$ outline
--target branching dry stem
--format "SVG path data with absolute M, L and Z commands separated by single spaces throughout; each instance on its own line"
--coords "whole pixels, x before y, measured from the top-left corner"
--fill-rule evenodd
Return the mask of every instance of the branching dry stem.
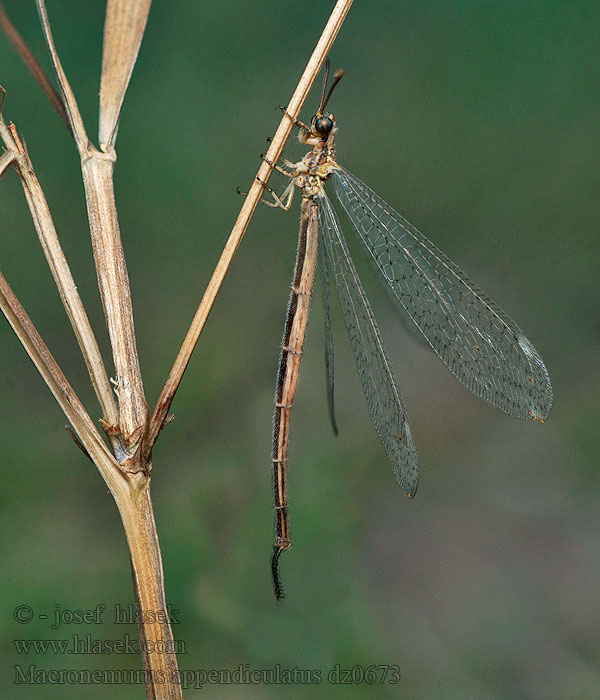
M 21 142 L 13 125 L 7 127 L 0 112 L 0 136 L 8 150 L 2 157 L 11 156 L 11 160 L 20 178 L 41 245 L 75 334 L 95 391 L 102 409 L 104 424 L 115 426 L 118 421 L 118 413 L 113 391 L 106 372 L 100 351 L 68 264 L 61 247 L 43 191 L 36 176 L 25 145 Z
M 122 449 L 117 459 L 129 470 L 145 470 L 148 466 L 141 462 L 139 448 L 148 423 L 148 409 L 144 394 L 135 336 L 131 295 L 125 258 L 120 234 L 114 194 L 113 173 L 116 154 L 114 150 L 105 153 L 95 148 L 88 139 L 76 100 L 63 68 L 55 46 L 48 18 L 44 0 L 37 0 L 42 25 L 73 133 L 80 153 L 94 257 L 102 302 L 109 333 L 117 378 L 116 389 L 119 401 L 118 431 L 122 442 Z
M 167 414 L 193 350 L 260 197 L 303 104 L 353 1 L 338 1 L 299 82 L 241 210 L 150 420 L 144 393 L 136 345 L 130 289 L 115 203 L 113 173 L 116 156 L 114 148 L 121 107 L 141 43 L 151 0 L 108 0 L 105 26 L 100 111 L 100 151 L 89 140 L 74 96 L 60 61 L 52 35 L 44 0 L 36 0 L 44 32 L 60 89 L 60 98 L 0 5 L 0 25 L 73 134 L 80 156 L 97 277 L 116 370 L 116 403 L 96 341 L 57 236 L 43 190 L 36 176 L 25 145 L 13 125 L 6 126 L 1 114 L 4 95 L 0 87 L 0 136 L 8 150 L 0 154 L 0 177 L 13 167 L 21 180 L 36 230 L 87 366 L 103 415 L 101 422 L 109 438 L 112 453 L 2 274 L 0 272 L 0 307 L 72 426 L 69 430 L 79 448 L 95 463 L 116 501 L 129 545 L 148 700 L 182 700 L 175 646 L 166 606 L 162 562 L 150 495 L 151 452 L 158 435 L 168 418 Z

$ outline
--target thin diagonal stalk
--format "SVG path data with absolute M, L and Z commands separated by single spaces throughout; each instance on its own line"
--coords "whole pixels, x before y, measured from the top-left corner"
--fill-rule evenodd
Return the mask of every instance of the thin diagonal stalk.
M 5 151 L 0 157 L 0 178 L 8 168 L 14 159 L 14 154 L 10 151 Z
M 130 287 L 118 221 L 114 192 L 113 173 L 116 156 L 114 150 L 106 153 L 99 151 L 89 142 L 76 100 L 61 64 L 53 39 L 44 0 L 36 0 L 46 39 L 80 155 L 94 256 L 100 292 L 109 334 L 117 378 L 116 389 L 119 401 L 119 430 L 124 444 L 120 460 L 126 469 L 146 469 L 140 461 L 139 445 L 148 425 L 148 407 L 145 399 L 136 343 Z
M 101 473 L 113 495 L 117 497 L 124 493 L 125 482 L 121 476 L 114 458 L 111 454 L 97 429 L 30 319 L 2 274 L 0 272 L 0 308 L 19 339 L 73 427 L 77 435 L 88 451 Z
M 117 391 L 119 399 L 118 429 L 112 437 L 116 460 L 112 456 L 47 350 L 42 340 L 4 280 L 0 277 L 0 306 L 73 425 L 78 438 L 109 484 L 120 513 L 130 552 L 136 601 L 140 618 L 139 626 L 140 643 L 146 678 L 146 696 L 155 700 L 180 700 L 182 692 L 178 676 L 174 642 L 166 607 L 162 561 L 150 495 L 150 458 L 141 463 L 139 446 L 148 424 L 148 408 L 144 398 L 134 331 L 131 296 L 115 206 L 113 172 L 116 154 L 111 148 L 102 153 L 90 143 L 74 96 L 61 65 L 53 40 L 44 0 L 37 0 L 42 24 L 74 137 L 80 154 L 97 275 L 117 373 Z M 124 19 L 139 14 L 133 6 L 138 0 L 113 0 L 112 8 L 124 12 Z M 7 131 L 14 141 L 11 151 L 23 160 L 24 169 L 30 166 L 26 150 L 19 142 L 15 132 Z M 131 47 L 137 53 L 143 27 Z M 51 267 L 58 265 L 53 247 L 50 263 Z M 10 164 L 7 157 L 0 161 L 2 169 Z M 124 92 L 130 73 L 118 89 Z M 111 119 L 118 121 L 118 113 L 113 110 Z M 113 141 L 116 125 L 110 128 Z M 26 189 L 29 201 L 32 193 Z M 36 208 L 34 218 L 40 214 Z
M 141 617 L 138 625 L 145 669 L 148 673 L 146 680 L 147 698 L 155 700 L 181 700 L 182 696 L 178 675 L 174 641 L 169 621 L 165 599 L 163 568 L 150 495 L 150 479 L 142 472 L 124 473 L 120 464 L 114 459 L 86 411 L 4 277 L 0 272 L 0 308 L 73 427 L 76 434 L 102 475 L 114 497 L 120 513 L 127 539 L 131 558 L 136 600 Z
M 26 43 L 17 30 L 6 13 L 0 2 L 0 26 L 28 69 L 67 128 L 71 130 L 69 120 L 62 100 L 49 78 L 36 59 Z
M 215 269 L 154 410 L 151 420 L 145 451 L 150 452 L 161 430 L 178 387 L 189 362 L 192 353 L 210 312 L 230 265 L 261 196 L 264 182 L 268 181 L 273 168 L 269 163 L 275 163 L 279 158 L 294 124 L 288 115 L 284 115 L 271 143 L 270 147 L 244 202 L 240 213 Z M 352 4 L 352 0 L 338 0 L 288 105 L 287 110 L 292 117 L 297 118 L 320 69 L 333 43 Z
M 62 101 L 65 107 L 69 123 L 71 128 L 79 150 L 82 155 L 87 150 L 89 143 L 82 118 L 75 98 L 62 66 L 55 47 L 50 27 L 44 0 L 36 0 L 39 14 L 52 61 L 62 94 Z
M 0 112 L 0 136 L 9 150 L 5 155 L 12 154 L 14 166 L 20 178 L 39 239 L 66 311 L 76 336 L 94 388 L 102 409 L 104 422 L 110 438 L 118 421 L 118 413 L 113 391 L 106 372 L 100 351 L 68 264 L 61 247 L 45 197 L 26 149 L 18 137 L 13 125 L 8 129 Z

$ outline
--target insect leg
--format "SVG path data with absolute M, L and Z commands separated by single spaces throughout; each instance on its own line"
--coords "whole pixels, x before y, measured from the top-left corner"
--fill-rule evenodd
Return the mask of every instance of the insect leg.
M 291 119 L 294 125 L 304 130 L 304 131 L 311 132 L 311 128 L 303 122 L 292 116 L 287 110 L 287 108 L 280 105 L 279 109 Z
M 282 159 L 282 163 L 289 168 L 293 168 L 292 172 L 284 168 L 277 163 L 275 163 L 268 159 L 264 153 L 259 155 L 263 160 L 274 168 L 278 172 L 285 176 L 292 178 L 296 177 L 299 173 L 297 166 L 298 164 L 292 162 L 286 159 Z
M 265 183 L 257 177 L 258 182 L 270 193 L 274 200 L 273 202 L 261 198 L 260 202 L 268 206 L 276 208 L 281 208 L 286 211 L 290 209 L 293 199 L 295 184 L 292 179 L 280 197 L 276 193 L 267 183 Z

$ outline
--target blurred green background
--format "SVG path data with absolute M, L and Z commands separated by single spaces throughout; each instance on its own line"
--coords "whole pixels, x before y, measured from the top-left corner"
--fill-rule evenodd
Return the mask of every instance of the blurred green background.
M 163 555 L 168 601 L 180 611 L 174 635 L 185 645 L 181 669 L 302 669 L 321 672 L 321 684 L 220 684 L 185 692 L 185 698 L 347 697 L 351 698 L 592 700 L 600 689 L 599 363 L 600 79 L 598 68 L 600 4 L 591 2 L 388 2 L 356 2 L 330 55 L 347 72 L 330 105 L 339 122 L 338 158 L 437 243 L 513 317 L 541 353 L 553 378 L 555 408 L 545 425 L 517 421 L 470 395 L 398 316 L 349 232 L 349 242 L 373 303 L 409 412 L 420 453 L 421 479 L 418 497 L 409 502 L 398 487 L 367 413 L 341 317 L 336 311 L 338 438 L 330 433 L 325 400 L 321 309 L 316 296 L 294 413 L 289 482 L 294 547 L 280 562 L 288 598 L 276 606 L 268 573 L 273 533 L 270 449 L 275 373 L 296 245 L 298 214 L 258 208 L 172 407 L 177 419 L 163 432 L 154 452 L 153 497 Z M 117 202 L 132 288 L 140 357 L 149 404 L 153 406 L 242 202 L 234 188 L 247 188 L 280 117 L 334 3 L 223 0 L 205 3 L 155 1 L 121 118 L 116 173 Z M 114 625 L 112 607 L 133 602 L 128 556 L 116 509 L 101 478 L 65 434 L 63 416 L 7 324 L 0 323 L 0 417 L 2 597 L 2 698 L 142 698 L 141 686 L 14 685 L 14 668 L 140 669 L 138 656 L 17 653 L 13 639 L 70 639 L 74 633 L 108 640 L 137 635 L 135 627 Z M 79 165 L 73 142 L 4 38 L 0 42 L 0 83 L 8 90 L 4 112 L 23 134 L 107 361 L 109 354 L 91 255 Z M 0 250 L 2 270 L 95 419 L 99 410 L 41 251 L 16 174 L 9 172 L 0 183 Z M 96 132 L 104 3 L 49 0 L 48 9 L 60 54 L 92 137 Z M 33 1 L 5 0 L 5 8 L 46 68 L 49 64 Z M 398 666 L 400 683 L 328 683 L 329 670 L 373 665 Z M 55 609 L 90 609 L 106 604 L 103 624 L 49 628 Z M 13 620 L 17 605 L 30 605 L 36 618 L 26 626 Z M 284 152 L 295 160 L 305 152 L 291 141 Z M 310 119 L 318 99 L 316 88 L 303 114 Z

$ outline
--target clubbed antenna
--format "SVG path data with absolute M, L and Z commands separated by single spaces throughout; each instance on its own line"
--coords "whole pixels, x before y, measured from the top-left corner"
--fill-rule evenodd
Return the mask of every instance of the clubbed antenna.
M 344 75 L 344 70 L 340 68 L 334 74 L 334 79 L 332 84 L 326 97 L 322 103 L 320 109 L 320 114 L 324 110 L 332 94 L 334 89 Z
M 322 90 L 320 103 L 319 108 L 317 114 L 321 115 L 323 110 L 326 103 L 329 98 L 329 94 L 326 99 L 325 96 L 326 90 L 330 68 L 330 60 L 328 55 L 325 60 L 325 73 L 324 71 Z

